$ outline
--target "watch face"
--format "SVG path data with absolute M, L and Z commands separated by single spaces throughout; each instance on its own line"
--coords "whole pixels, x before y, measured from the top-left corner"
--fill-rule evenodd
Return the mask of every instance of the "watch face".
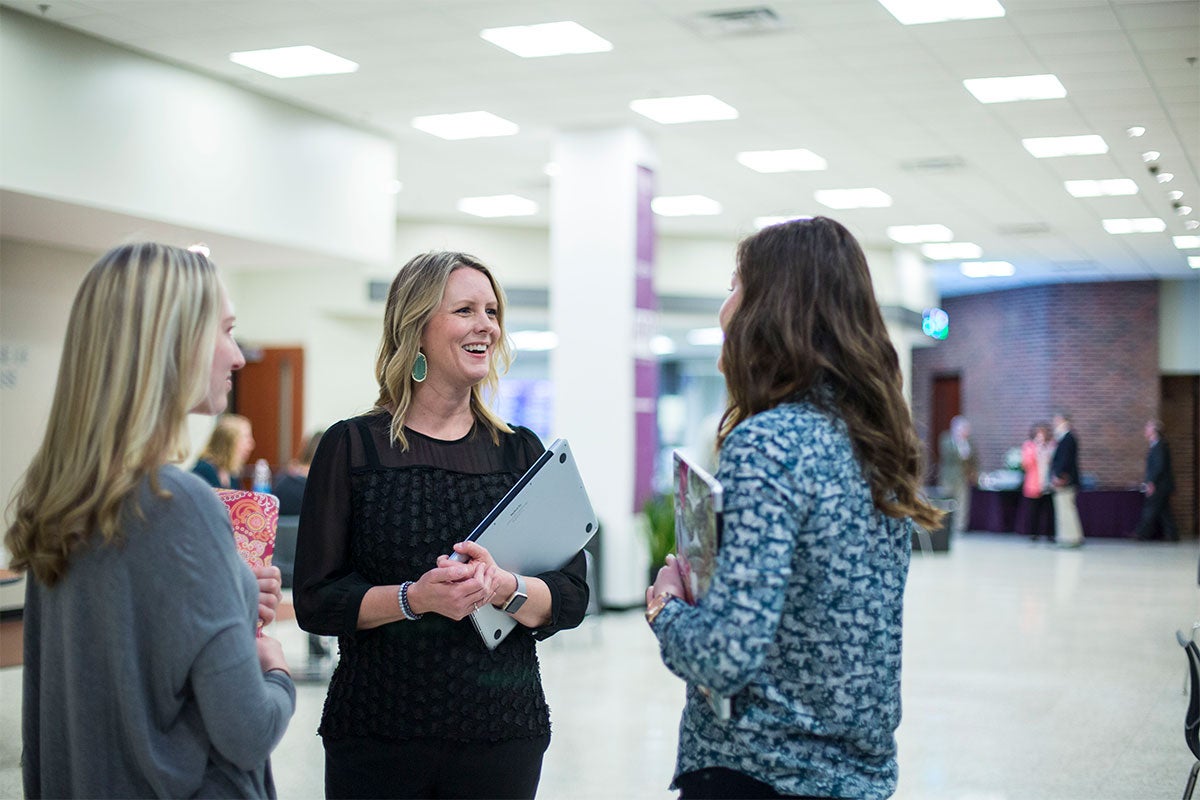
M 523 605 L 527 599 L 528 596 L 519 592 L 514 595 L 504 607 L 503 609 L 506 613 L 515 614 Z

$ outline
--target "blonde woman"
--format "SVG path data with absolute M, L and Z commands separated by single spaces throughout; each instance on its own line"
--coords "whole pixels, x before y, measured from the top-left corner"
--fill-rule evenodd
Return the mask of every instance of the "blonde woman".
M 581 623 L 588 597 L 582 553 L 560 571 L 520 576 L 495 563 L 485 547 L 461 542 L 545 449 L 534 432 L 508 426 L 487 407 L 482 395 L 508 361 L 503 295 L 487 266 L 466 254 L 439 252 L 416 256 L 401 269 L 390 287 L 376 374 L 380 392 L 374 412 L 333 424 L 322 437 L 308 475 L 298 534 L 294 592 L 298 622 L 308 632 L 339 636 L 340 661 L 332 678 L 319 729 L 326 753 L 325 789 L 327 797 L 424 797 L 533 798 L 550 735 L 549 714 L 540 679 L 534 641 Z M 487 602 L 508 612 L 521 625 L 492 652 L 484 646 L 467 615 Z M 448 560 L 452 551 L 470 557 L 465 565 Z
M 192 470 L 215 488 L 234 489 L 241 488 L 240 481 L 243 469 L 255 447 L 250 420 L 238 414 L 226 413 L 220 415 L 206 446 Z
M 281 594 L 278 568 L 248 569 L 237 554 L 226 509 L 204 482 L 173 465 L 187 453 L 187 414 L 216 414 L 225 409 L 232 373 L 245 363 L 232 334 L 233 310 L 211 262 L 199 254 L 157 244 L 131 244 L 109 251 L 87 272 L 72 308 L 47 431 L 14 500 L 15 520 L 4 537 L 16 569 L 29 571 L 24 615 L 23 776 L 25 797 L 274 797 L 268 758 L 294 712 L 295 691 L 278 641 L 255 637 L 256 620 L 272 621 Z

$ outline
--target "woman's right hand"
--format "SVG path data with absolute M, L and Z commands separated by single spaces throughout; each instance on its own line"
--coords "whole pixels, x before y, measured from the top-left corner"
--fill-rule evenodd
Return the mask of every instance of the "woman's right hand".
M 464 564 L 451 562 L 446 566 L 436 567 L 428 571 L 409 587 L 407 594 L 409 606 L 415 614 L 433 612 L 453 620 L 460 620 L 489 603 L 495 592 L 495 570 L 489 570 L 487 563 L 479 562 Z
M 264 673 L 273 669 L 278 669 L 290 674 L 290 670 L 284 657 L 282 646 L 278 640 L 267 635 L 263 635 L 256 638 L 257 651 L 261 669 Z

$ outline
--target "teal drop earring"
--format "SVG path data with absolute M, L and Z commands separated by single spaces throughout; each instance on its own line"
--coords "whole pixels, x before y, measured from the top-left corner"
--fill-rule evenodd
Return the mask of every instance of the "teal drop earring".
M 428 366 L 426 356 L 419 350 L 413 365 L 411 373 L 413 380 L 418 383 L 422 382 L 426 379 L 428 371 Z

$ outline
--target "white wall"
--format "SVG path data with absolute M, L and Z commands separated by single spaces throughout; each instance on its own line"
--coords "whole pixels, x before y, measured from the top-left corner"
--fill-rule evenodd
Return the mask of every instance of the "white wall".
M 360 262 L 390 263 L 394 236 L 395 197 L 386 188 L 395 175 L 395 146 L 390 140 L 21 14 L 0 9 L 0 94 L 6 112 L 0 146 L 0 187 L 7 190 L 329 255 Z
M 1165 281 L 1160 284 L 1159 314 L 1160 318 L 1159 334 L 1160 371 L 1164 374 L 1200 374 L 1200 281 L 1188 281 Z
M 66 322 L 76 288 L 97 255 L 0 239 L 0 505 L 7 523 L 7 503 L 16 484 L 43 438 L 66 332 Z

